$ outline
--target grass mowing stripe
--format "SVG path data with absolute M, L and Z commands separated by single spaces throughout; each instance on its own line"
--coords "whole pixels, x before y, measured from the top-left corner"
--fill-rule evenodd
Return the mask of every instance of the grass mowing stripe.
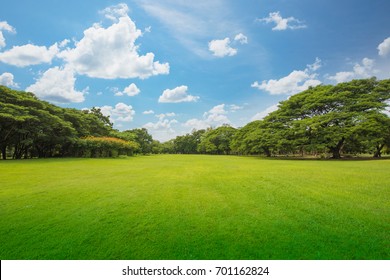
M 189 155 L 160 155 L 118 159 L 59 159 L 0 162 L 0 259 L 389 259 L 390 237 L 390 161 L 352 161 L 270 160 L 246 157 Z

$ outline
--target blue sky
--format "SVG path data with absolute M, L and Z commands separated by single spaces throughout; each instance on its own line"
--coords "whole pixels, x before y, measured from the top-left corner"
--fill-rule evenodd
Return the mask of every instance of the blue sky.
M 99 107 L 109 116 L 119 130 L 145 127 L 157 140 L 164 141 L 189 132 L 193 129 L 216 127 L 225 123 L 240 127 L 253 120 L 262 118 L 277 107 L 278 102 L 311 86 L 341 82 L 374 76 L 382 79 L 390 77 L 390 2 L 386 0 L 337 0 L 318 1 L 302 0 L 207 0 L 187 1 L 183 0 L 67 1 L 48 0 L 22 1 L 3 1 L 0 12 L 0 83 L 15 89 L 34 92 L 38 97 L 64 107 L 84 108 Z

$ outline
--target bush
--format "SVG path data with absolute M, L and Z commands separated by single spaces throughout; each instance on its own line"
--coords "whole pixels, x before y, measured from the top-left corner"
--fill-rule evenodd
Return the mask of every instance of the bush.
M 102 157 L 117 157 L 120 155 L 132 155 L 135 150 L 139 148 L 138 144 L 132 141 L 126 141 L 118 138 L 110 137 L 94 137 L 90 136 L 79 140 L 76 144 L 77 149 L 76 155 L 84 157 L 93 157 L 97 158 Z

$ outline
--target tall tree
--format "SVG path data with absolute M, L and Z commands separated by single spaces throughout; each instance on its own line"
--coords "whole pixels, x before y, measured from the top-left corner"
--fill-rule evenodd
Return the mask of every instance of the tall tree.
M 376 151 L 375 155 L 380 156 L 381 151 L 388 142 L 389 117 L 383 114 L 390 96 L 390 80 L 377 81 L 374 77 L 370 79 L 356 80 L 346 83 L 342 83 L 335 86 L 329 85 L 321 85 L 291 96 L 288 100 L 280 102 L 279 109 L 271 113 L 261 122 L 255 122 L 247 125 L 238 133 L 232 147 L 238 152 L 251 153 L 261 151 L 267 155 L 278 153 L 282 154 L 295 153 L 310 153 L 314 154 L 326 152 L 331 153 L 333 158 L 340 158 L 343 150 L 354 153 L 367 152 L 375 147 Z

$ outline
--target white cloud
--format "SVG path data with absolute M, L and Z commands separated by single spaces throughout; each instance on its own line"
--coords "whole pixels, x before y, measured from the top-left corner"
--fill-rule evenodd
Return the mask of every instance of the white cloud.
M 352 80 L 355 74 L 354 72 L 342 71 L 343 72 L 339 72 L 332 76 L 329 76 L 328 78 L 329 80 L 333 80 L 337 82 L 338 83 L 345 82 L 351 80 Z
M 311 86 L 316 86 L 322 83 L 317 78 L 318 74 L 313 72 L 321 67 L 321 60 L 316 57 L 316 61 L 311 65 L 307 65 L 307 68 L 303 70 L 294 70 L 288 75 L 278 80 L 273 79 L 260 83 L 256 81 L 251 86 L 260 90 L 264 90 L 270 93 L 271 95 L 286 94 L 290 95 L 298 93 L 307 89 Z
M 44 72 L 41 77 L 37 80 L 35 84 L 29 86 L 26 91 L 32 92 L 42 99 L 55 102 L 62 103 L 76 103 L 83 102 L 85 98 L 84 97 L 86 90 L 80 92 L 75 89 L 75 83 L 76 79 L 73 70 L 68 67 L 62 68 L 58 67 L 51 68 Z
M 173 112 L 169 113 L 164 114 L 168 117 L 174 117 L 177 115 Z
M 147 128 L 149 130 L 159 130 L 164 129 L 162 130 L 170 129 L 172 124 L 178 123 L 177 120 L 173 119 L 173 120 L 164 119 L 163 117 L 163 119 L 159 119 L 156 123 L 152 123 L 150 122 L 144 125 L 143 127 Z
M 65 39 L 59 43 L 58 46 L 61 48 L 63 48 L 67 46 L 70 42 L 70 40 L 69 39 Z
M 139 55 L 139 49 L 135 42 L 142 34 L 141 30 L 137 29 L 136 25 L 127 14 L 127 7 L 124 3 L 116 7 L 110 7 L 103 11 L 105 16 L 115 21 L 111 26 L 104 28 L 100 24 L 96 24 L 84 31 L 84 36 L 80 41 L 75 44 L 75 48 L 63 51 L 58 55 L 63 59 L 80 74 L 95 78 L 113 79 L 120 78 L 138 78 L 145 79 L 155 75 L 165 74 L 169 74 L 169 64 L 154 61 L 155 55 L 151 52 L 144 55 Z
M 355 65 L 353 69 L 355 74 L 360 77 L 368 77 L 372 75 L 373 73 L 373 69 L 375 61 L 371 59 L 365 58 L 363 58 L 362 63 L 361 65 L 357 63 Z
M 141 114 L 147 115 L 154 114 L 154 111 L 152 110 L 148 110 L 146 111 L 145 111 Z
M 240 33 L 236 35 L 234 39 L 234 40 L 239 42 L 241 44 L 246 44 L 248 43 L 248 39 L 244 34 Z
M 2 48 L 6 46 L 6 44 L 4 36 L 2 32 L 0 30 L 0 48 Z
M 275 12 L 271 12 L 268 17 L 257 19 L 257 21 L 268 23 L 274 23 L 275 25 L 272 29 L 272 30 L 277 31 L 281 31 L 289 29 L 293 30 L 298 29 L 306 28 L 307 27 L 302 21 L 297 19 L 293 17 L 283 18 L 280 13 L 279 11 Z
M 14 82 L 14 75 L 11 73 L 6 72 L 0 75 L 0 85 L 3 85 L 9 87 L 13 87 L 18 88 L 19 86 L 18 84 Z
M 135 96 L 139 94 L 141 92 L 139 88 L 133 83 L 131 84 L 127 87 L 124 89 L 124 93 L 128 95 L 129 96 Z
M 229 124 L 231 123 L 227 116 L 228 112 L 225 109 L 225 104 L 221 104 L 214 107 L 207 112 L 206 111 L 203 115 L 203 119 L 196 119 L 196 118 L 188 120 L 187 122 L 182 125 L 184 126 L 193 129 L 204 129 L 210 127 L 215 127 L 220 126 L 224 124 Z
M 117 22 L 118 18 L 122 17 L 126 17 L 128 12 L 129 12 L 129 9 L 127 5 L 123 3 L 120 3 L 120 4 L 108 7 L 101 11 L 99 12 L 102 14 L 108 19 L 113 20 L 111 21 Z
M 352 71 L 347 71 L 339 72 L 332 76 L 328 76 L 327 78 L 334 81 L 338 83 L 345 82 L 349 81 L 353 79 L 363 78 L 367 78 L 373 76 L 378 72 L 375 68 L 374 70 L 375 61 L 371 59 L 365 58 L 361 61 L 361 65 L 360 63 L 356 63 L 353 68 Z
M 6 31 L 12 33 L 16 33 L 16 32 L 15 28 L 10 25 L 5 21 L 1 21 L 0 24 L 0 48 L 2 48 L 6 46 L 6 42 L 2 31 Z
M 109 116 L 111 121 L 115 124 L 119 122 L 131 122 L 135 113 L 131 105 L 127 105 L 123 103 L 119 103 L 114 106 L 116 107 L 108 106 L 104 106 L 100 107 L 102 114 L 106 116 Z
M 322 67 L 321 60 L 317 57 L 316 56 L 315 62 L 313 64 L 307 65 L 307 69 L 311 71 L 316 71 Z
M 132 97 L 137 95 L 141 92 L 139 88 L 133 83 L 132 83 L 122 91 L 118 91 L 120 90 L 117 88 L 115 88 L 111 89 L 115 92 L 115 96 L 122 96 L 126 94 L 128 96 Z
M 173 126 L 174 125 L 178 123 L 178 121 L 174 119 L 171 120 L 164 118 L 163 114 L 162 114 L 157 122 L 153 123 L 153 122 L 146 123 L 143 127 L 147 129 L 153 136 L 154 139 L 158 140 L 163 142 L 171 139 L 176 137 L 178 135 Z
M 237 54 L 237 49 L 231 47 L 230 44 L 231 42 L 229 38 L 224 38 L 226 39 L 218 40 L 214 40 L 210 41 L 208 45 L 211 52 L 213 52 L 213 55 L 218 57 L 233 56 Z
M 215 106 L 207 112 L 203 115 L 205 116 L 214 115 L 226 115 L 227 113 L 227 111 L 225 109 L 225 104 L 221 104 L 216 106 Z
M 8 50 L 0 54 L 0 60 L 1 62 L 19 67 L 24 67 L 32 65 L 36 65 L 44 63 L 51 63 L 52 59 L 58 54 L 59 50 L 58 44 L 56 43 L 48 48 L 45 46 L 38 46 L 30 44 L 25 45 L 21 46 L 15 46 Z
M 243 106 L 239 106 L 234 104 L 230 105 L 229 106 L 230 112 L 235 112 L 244 108 Z
M 378 45 L 377 49 L 379 50 L 379 55 L 382 56 L 387 56 L 390 52 L 390 37 L 389 37 L 385 39 L 382 43 Z
M 238 53 L 238 49 L 232 47 L 231 44 L 236 43 L 236 42 L 242 45 L 248 43 L 248 39 L 247 38 L 244 34 L 240 33 L 234 37 L 233 42 L 232 42 L 230 38 L 226 37 L 225 39 L 219 40 L 213 40 L 208 43 L 209 51 L 213 53 L 213 55 L 218 57 L 233 56 L 237 54 Z
M 169 113 L 161 114 L 156 115 L 157 118 L 162 119 L 166 118 L 167 117 L 174 117 L 177 115 L 173 112 Z
M 273 105 L 267 108 L 263 111 L 258 113 L 251 118 L 251 121 L 260 120 L 261 120 L 269 114 L 277 110 L 278 108 L 278 104 L 274 104 L 276 105 Z
M 201 57 L 209 57 L 209 53 L 204 44 L 205 41 L 209 41 L 212 36 L 223 36 L 235 30 L 241 30 L 239 22 L 232 18 L 232 8 L 227 1 L 221 0 L 200 0 L 194 1 L 172 0 L 163 0 L 159 1 L 151 0 L 136 0 L 135 2 L 139 5 L 151 16 L 157 19 L 163 26 L 169 30 L 171 35 L 181 44 L 188 49 Z
M 1 21 L 0 24 L 0 31 L 7 31 L 11 33 L 16 33 L 16 32 L 15 28 L 10 25 L 5 21 Z
M 159 98 L 158 102 L 161 103 L 172 103 L 191 102 L 196 102 L 201 97 L 197 96 L 193 96 L 188 94 L 188 87 L 183 85 L 172 89 L 168 89 L 164 90 L 162 95 Z

